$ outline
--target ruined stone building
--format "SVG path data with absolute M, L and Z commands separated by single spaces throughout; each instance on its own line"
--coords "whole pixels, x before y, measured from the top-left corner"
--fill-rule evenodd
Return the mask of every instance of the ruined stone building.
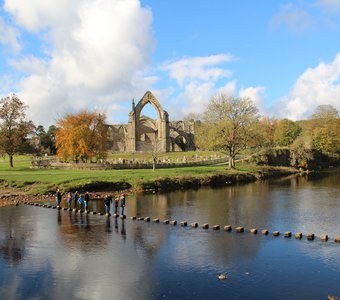
M 191 121 L 186 122 L 182 121 L 174 121 L 170 122 L 168 113 L 162 107 L 159 102 L 149 90 L 136 105 L 133 99 L 132 104 L 132 109 L 129 115 L 129 119 L 128 124 L 114 125 L 107 125 L 107 132 L 108 136 L 109 150 L 117 152 L 147 152 L 156 151 L 161 152 L 184 151 L 195 150 L 194 137 L 194 123 Z M 153 106 L 157 113 L 157 120 L 141 115 L 144 106 L 149 103 Z

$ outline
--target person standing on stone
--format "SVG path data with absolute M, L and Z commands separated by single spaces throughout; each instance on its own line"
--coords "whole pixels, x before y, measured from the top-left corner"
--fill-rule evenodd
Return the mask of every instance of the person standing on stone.
M 121 209 L 121 216 L 125 217 L 124 216 L 124 211 L 126 203 L 125 195 L 124 193 L 121 197 L 120 203 Z
M 80 206 L 80 211 L 82 211 L 82 205 L 84 201 L 84 199 L 82 195 L 79 195 L 78 202 Z
M 68 192 L 67 196 L 68 208 L 71 208 L 72 200 L 72 193 L 70 192 Z
M 109 217 L 110 214 L 110 206 L 112 202 L 112 197 L 108 195 L 106 195 L 104 199 L 104 201 L 106 213 Z
M 89 203 L 90 197 L 89 192 L 86 192 L 85 197 L 84 195 L 85 205 L 85 212 L 89 211 L 88 210 Z
M 62 199 L 60 190 L 58 189 L 57 188 L 56 197 L 57 207 L 60 207 L 61 199 Z
M 114 212 L 115 216 L 118 216 L 119 212 L 118 214 L 119 201 L 119 197 L 117 197 L 119 196 L 115 197 L 114 204 L 115 209 Z
M 74 195 L 74 206 L 75 210 L 77 207 L 77 203 L 79 196 L 78 191 L 76 191 Z

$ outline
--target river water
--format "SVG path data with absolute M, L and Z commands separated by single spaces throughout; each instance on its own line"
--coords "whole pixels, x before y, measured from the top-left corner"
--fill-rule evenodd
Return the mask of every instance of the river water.
M 163 194 L 137 194 L 128 197 L 126 212 L 129 217 L 125 220 L 24 205 L 0 208 L 0 299 L 326 299 L 328 295 L 340 295 L 340 244 L 334 242 L 334 236 L 340 236 L 340 173 L 335 172 L 321 177 L 296 177 L 236 186 L 228 186 L 221 188 L 180 191 Z M 245 227 L 246 231 L 242 233 L 208 230 L 155 223 L 128 219 L 132 215 L 181 221 L 204 223 Z M 304 237 L 300 240 L 282 237 L 284 231 L 315 233 L 315 241 L 309 241 Z M 282 232 L 278 237 L 249 234 L 249 228 L 267 229 L 271 232 L 275 230 Z M 91 201 L 90 209 L 103 211 L 103 202 Z M 322 242 L 319 237 L 322 233 L 330 236 L 329 242 Z M 217 278 L 221 274 L 225 274 L 228 278 L 222 281 Z

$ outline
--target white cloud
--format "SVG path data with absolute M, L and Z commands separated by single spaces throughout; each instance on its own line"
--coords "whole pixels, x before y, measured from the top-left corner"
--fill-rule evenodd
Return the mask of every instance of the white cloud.
M 340 53 L 338 53 L 333 61 L 329 63 L 321 62 L 317 67 L 308 69 L 299 77 L 291 91 L 290 95 L 282 99 L 277 105 L 278 108 L 276 114 L 282 117 L 288 117 L 294 120 L 302 119 L 308 117 L 315 109 L 318 105 L 329 104 L 333 106 L 338 110 L 340 110 Z
M 276 30 L 280 28 L 286 28 L 292 32 L 301 33 L 306 31 L 313 27 L 313 17 L 305 10 L 292 4 L 287 4 L 282 6 L 280 12 L 275 15 L 270 21 L 269 26 L 271 30 Z
M 168 72 L 170 78 L 175 79 L 179 87 L 180 92 L 174 95 L 170 94 L 169 109 L 170 116 L 175 116 L 177 120 L 190 113 L 199 114 L 204 112 L 208 103 L 214 95 L 221 93 L 225 93 L 233 96 L 237 96 L 237 81 L 233 80 L 226 82 L 226 78 L 230 77 L 232 72 L 221 65 L 224 63 L 236 60 L 231 54 L 219 54 L 205 57 L 194 57 L 181 59 L 177 61 L 167 62 L 162 65 L 161 70 Z M 265 87 L 249 87 L 240 90 L 238 95 L 250 97 L 262 109 Z
M 21 72 L 29 74 L 33 73 L 34 74 L 38 74 L 43 76 L 47 75 L 45 73 L 46 69 L 48 66 L 46 62 L 33 56 L 27 56 L 20 60 L 15 60 L 13 59 L 9 61 L 9 64 L 16 69 Z
M 237 84 L 236 80 L 235 80 L 228 82 L 226 85 L 217 90 L 217 93 L 214 94 L 216 94 L 225 93 L 229 95 L 234 96 L 236 95 L 236 84 Z
M 177 85 L 179 86 L 179 93 L 174 94 L 175 89 L 167 90 L 166 94 L 170 99 L 169 104 L 168 104 L 170 116 L 175 116 L 177 120 L 190 113 L 200 114 L 204 111 L 207 104 L 213 95 L 217 94 L 222 89 L 228 93 L 235 94 L 236 86 L 236 80 L 225 83 L 225 79 L 231 76 L 232 72 L 221 65 L 227 62 L 234 61 L 236 58 L 230 54 L 219 54 L 204 57 L 194 57 L 184 58 L 176 61 L 166 62 L 161 66 L 160 70 L 167 72 L 169 77 L 175 80 Z M 224 86 L 220 84 L 226 84 Z
M 203 57 L 194 57 L 186 58 L 173 62 L 167 62 L 160 68 L 165 71 L 168 71 L 171 78 L 176 80 L 179 85 L 182 86 L 189 80 L 199 80 L 206 81 L 210 80 L 214 81 L 221 78 L 230 77 L 232 73 L 228 70 L 215 66 L 225 62 L 229 62 L 235 60 L 233 56 L 229 54 L 219 54 Z
M 145 92 L 157 78 L 144 76 L 144 71 L 149 62 L 149 58 L 154 46 L 154 39 L 151 31 L 152 19 L 151 11 L 140 6 L 139 0 L 76 0 L 71 2 L 67 0 L 55 1 L 33 0 L 28 2 L 24 0 L 5 0 L 4 9 L 12 15 L 19 25 L 39 36 L 43 36 L 41 48 L 45 48 L 47 60 L 34 57 L 25 57 L 19 61 L 11 61 L 11 65 L 20 70 L 29 74 L 20 81 L 18 94 L 30 107 L 29 115 L 35 123 L 51 124 L 66 111 L 90 108 L 96 105 L 103 108 L 108 107 L 114 102 L 124 101 Z M 113 121 L 109 115 L 109 121 Z
M 233 96 L 237 96 L 237 86 L 236 79 L 232 81 L 228 82 L 223 86 L 219 88 L 216 83 L 217 82 L 209 81 L 202 83 L 198 83 L 193 81 L 187 84 L 184 89 L 182 93 L 177 96 L 173 99 L 170 111 L 169 111 L 171 116 L 176 116 L 176 119 L 179 119 L 189 114 L 189 113 L 202 114 L 205 110 L 207 105 L 213 96 L 218 94 L 223 93 Z M 249 97 L 256 104 L 259 109 L 261 114 L 264 113 L 264 97 L 265 87 L 250 87 L 248 88 L 240 89 L 238 93 L 240 97 Z M 177 108 L 181 107 L 181 109 Z
M 7 46 L 15 53 L 17 53 L 21 50 L 21 46 L 18 40 L 19 36 L 20 35 L 18 30 L 11 26 L 9 26 L 0 16 L 0 44 L 4 44 L 2 45 Z
M 179 115 L 185 115 L 191 113 L 199 114 L 203 112 L 207 104 L 211 98 L 215 93 L 215 88 L 214 83 L 209 81 L 201 84 L 198 84 L 194 82 L 189 83 L 185 88 L 185 89 L 179 98 L 181 103 L 178 107 L 182 107 Z M 176 114 L 178 116 L 178 108 Z
M 240 97 L 247 97 L 251 99 L 257 107 L 259 109 L 259 113 L 262 115 L 265 115 L 266 113 L 264 105 L 265 97 L 265 87 L 264 87 L 258 86 L 260 87 L 250 87 L 242 89 L 241 89 L 239 93 Z
M 42 0 L 32 0 L 28 1 L 24 0 L 4 0 L 4 9 L 12 14 L 15 18 L 18 24 L 30 31 L 36 32 L 42 29 L 46 29 L 48 27 L 54 27 L 59 21 L 61 27 L 66 27 L 68 25 L 72 18 L 76 17 L 74 13 L 76 8 L 80 6 L 81 0 L 74 0 L 70 1 L 68 0 L 48 1 Z

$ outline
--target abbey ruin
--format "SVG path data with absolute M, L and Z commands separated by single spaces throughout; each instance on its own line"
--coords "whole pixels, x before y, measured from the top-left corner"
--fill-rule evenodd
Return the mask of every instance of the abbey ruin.
M 129 119 L 128 124 L 112 125 L 108 125 L 108 136 L 109 150 L 117 152 L 149 152 L 154 151 L 163 152 L 184 151 L 195 150 L 194 137 L 194 125 L 192 121 L 185 122 L 183 121 L 174 121 L 170 122 L 168 113 L 162 107 L 159 102 L 149 90 L 136 105 L 133 99 L 132 104 L 132 109 L 129 115 Z M 141 114 L 144 107 L 149 103 L 153 106 L 157 113 L 157 119 L 152 119 Z

